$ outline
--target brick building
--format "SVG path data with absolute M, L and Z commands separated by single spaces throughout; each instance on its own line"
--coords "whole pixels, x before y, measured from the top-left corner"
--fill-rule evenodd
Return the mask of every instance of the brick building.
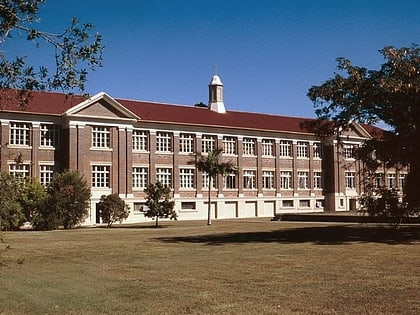
M 64 94 L 35 91 L 26 108 L 20 108 L 12 90 L 2 97 L 0 111 L 0 136 L 2 147 L 0 158 L 1 170 L 16 174 L 38 178 L 44 185 L 50 181 L 54 172 L 69 169 L 78 169 L 91 184 L 91 205 L 86 224 L 100 223 L 96 210 L 96 204 L 102 195 L 117 193 L 130 205 L 131 213 L 126 222 L 138 222 L 146 220 L 143 215 L 144 195 L 143 190 L 147 184 L 159 181 L 172 187 L 179 219 L 206 219 L 208 190 L 206 176 L 195 168 L 193 162 L 196 156 L 218 147 L 224 148 L 223 159 L 234 163 L 238 169 L 237 173 L 217 178 L 211 191 L 213 218 L 272 217 L 277 213 L 292 212 L 346 211 L 356 208 L 356 198 L 363 192 L 364 183 L 360 171 L 363 165 L 353 157 L 353 148 L 371 136 L 372 127 L 351 123 L 348 129 L 339 134 L 344 144 L 339 146 L 336 139 L 321 141 L 312 134 L 301 128 L 301 123 L 308 119 L 226 110 L 223 100 L 223 84 L 216 74 L 209 84 L 209 106 L 186 106 L 119 99 L 115 99 L 103 92 L 90 97 L 68 97 Z M 396 170 L 384 170 L 382 179 L 388 186 L 398 188 L 402 187 L 406 173 Z M 13 159 L 20 154 L 23 163 L 17 165 Z

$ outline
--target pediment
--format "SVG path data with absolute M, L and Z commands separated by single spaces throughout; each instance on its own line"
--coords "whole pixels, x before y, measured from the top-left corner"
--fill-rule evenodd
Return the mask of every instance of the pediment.
M 342 131 L 341 135 L 346 137 L 355 138 L 369 138 L 371 137 L 369 133 L 359 124 L 354 122 L 351 122 L 346 129 Z
M 89 98 L 83 102 L 73 107 L 66 111 L 65 116 L 71 117 L 88 118 L 102 119 L 109 120 L 132 120 L 136 121 L 140 119 L 140 118 L 121 104 L 114 99 L 109 96 L 105 93 L 102 92 L 98 94 Z

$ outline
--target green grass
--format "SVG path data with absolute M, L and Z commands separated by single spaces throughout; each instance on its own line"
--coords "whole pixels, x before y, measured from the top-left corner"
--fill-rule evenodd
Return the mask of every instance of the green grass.
M 206 226 L 204 221 L 162 222 L 163 228 L 149 228 L 153 223 L 122 228 L 86 228 L 66 231 L 32 232 L 3 232 L 5 243 L 0 245 L 2 264 L 0 268 L 0 314 L 420 314 L 420 226 L 403 227 L 398 231 L 378 226 L 274 222 L 259 220 L 214 220 L 212 226 Z

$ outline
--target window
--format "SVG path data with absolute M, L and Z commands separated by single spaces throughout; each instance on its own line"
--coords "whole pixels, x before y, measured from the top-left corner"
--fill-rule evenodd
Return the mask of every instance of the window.
M 148 168 L 146 167 L 133 167 L 132 172 L 133 188 L 138 189 L 143 189 L 147 187 L 148 183 Z
M 30 169 L 29 164 L 25 164 L 19 163 L 21 164 L 10 164 L 9 167 L 9 174 L 17 178 L 22 179 L 29 177 L 29 173 Z
M 14 145 L 29 146 L 30 144 L 30 124 L 18 122 L 12 122 L 10 123 L 9 136 L 9 143 L 10 145 Z
M 209 185 L 209 175 L 205 172 L 203 172 L 202 175 L 202 187 L 207 189 L 209 188 L 208 183 Z M 216 188 L 216 180 L 215 176 L 213 176 L 211 182 L 211 188 L 214 189 Z
M 297 157 L 306 158 L 308 157 L 308 143 L 306 142 L 297 142 Z
M 401 191 L 404 187 L 406 179 L 406 174 L 400 173 L 398 177 L 399 183 L 399 189 L 401 189 Z
M 274 171 L 263 171 L 262 174 L 262 180 L 263 188 L 266 189 L 273 189 L 274 187 Z
M 110 129 L 109 127 L 99 126 L 93 126 L 92 129 L 92 147 L 95 148 L 109 148 L 110 146 Z
M 148 151 L 148 132 L 143 130 L 133 130 L 132 139 L 132 147 L 133 151 Z
M 59 140 L 60 128 L 58 125 L 48 124 L 41 124 L 40 129 L 40 145 L 43 147 L 52 147 L 56 148 L 59 144 Z
M 298 171 L 298 188 L 301 189 L 307 189 L 309 188 L 308 183 L 308 172 L 304 171 L 300 171 L 299 173 Z
M 291 189 L 292 187 L 292 172 L 290 171 L 281 171 L 280 176 L 280 188 L 283 189 Z
M 265 156 L 274 156 L 274 141 L 271 139 L 263 139 L 262 142 L 262 155 Z
M 376 173 L 375 176 L 375 187 L 378 188 L 379 188 L 384 186 L 384 174 L 382 173 Z
M 390 174 L 387 174 L 388 183 L 388 187 L 391 188 L 396 188 L 396 175 L 392 173 L 388 173 Z
M 244 138 L 243 141 L 243 155 L 255 155 L 256 149 L 255 150 L 256 144 L 254 143 L 256 143 L 255 139 L 249 138 Z
M 110 166 L 100 165 L 92 165 L 91 184 L 92 187 L 97 188 L 109 188 L 110 186 Z
M 135 202 L 133 205 L 134 214 L 135 213 L 142 213 L 148 211 L 149 209 L 145 204 L 144 202 Z
M 54 165 L 40 165 L 40 177 L 39 179 L 41 184 L 45 186 L 51 182 L 53 175 L 54 169 Z
M 180 151 L 182 153 L 193 153 L 194 151 L 194 135 L 192 134 L 181 134 L 179 139 Z
M 321 189 L 323 188 L 323 184 L 322 173 L 320 172 L 314 172 L 314 179 L 313 177 L 314 185 L 314 189 Z
M 281 140 L 280 143 L 280 156 L 283 157 L 291 157 L 291 143 L 292 142 L 288 141 Z
M 156 137 L 156 151 L 159 152 L 172 152 L 172 137 L 171 133 L 165 132 L 157 132 Z
M 170 187 L 172 187 L 172 169 L 170 168 L 157 168 L 156 173 L 156 177 L 158 182 L 162 183 L 162 185 Z
M 225 154 L 236 154 L 237 150 L 236 149 L 236 138 L 234 137 L 223 136 L 223 149 Z
M 188 168 L 180 168 L 180 188 L 189 189 L 194 188 L 194 169 Z
M 299 200 L 299 207 L 302 208 L 309 208 L 310 206 L 310 200 L 304 199 L 306 200 Z
M 224 188 L 227 189 L 236 189 L 236 174 L 232 173 L 224 176 Z
M 293 200 L 283 200 L 282 203 L 282 207 L 294 207 L 294 203 Z
M 242 186 L 246 189 L 255 189 L 256 187 L 256 171 L 250 170 L 245 170 L 243 174 L 243 178 L 244 186 Z
M 355 172 L 345 172 L 345 187 L 348 189 L 354 189 L 355 187 Z
M 203 135 L 202 138 L 202 153 L 207 153 L 214 150 L 215 149 L 215 145 L 216 139 L 215 141 L 215 136 L 207 135 Z
M 350 145 L 344 145 L 343 150 L 344 158 L 347 159 L 354 159 L 354 146 Z
M 313 150 L 313 157 L 316 158 L 322 158 L 322 147 L 320 143 L 314 143 L 312 148 Z
M 196 209 L 196 203 L 194 202 L 181 202 L 181 210 L 188 211 L 195 211 Z

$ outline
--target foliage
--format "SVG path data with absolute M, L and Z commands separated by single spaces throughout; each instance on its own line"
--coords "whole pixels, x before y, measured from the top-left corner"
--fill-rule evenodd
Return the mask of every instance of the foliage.
M 24 215 L 22 211 L 22 208 L 19 202 L 19 196 L 21 187 L 21 183 L 16 178 L 9 174 L 4 172 L 0 172 L 0 230 L 14 230 L 18 228 L 20 224 L 24 221 Z
M 405 186 L 403 203 L 410 209 L 416 211 L 420 208 L 420 195 L 417 190 L 420 185 L 420 141 L 420 96 L 420 48 L 414 44 L 408 48 L 386 47 L 379 51 L 384 56 L 384 61 L 379 70 L 369 70 L 363 67 L 353 66 L 351 62 L 343 57 L 337 59 L 339 73 L 319 86 L 314 86 L 309 89 L 308 96 L 313 101 L 318 119 L 307 126 L 314 128 L 321 135 L 326 136 L 331 135 L 339 128 L 345 129 L 351 121 L 361 123 L 371 131 L 377 130 L 372 135 L 372 139 L 367 140 L 356 154 L 372 172 L 380 165 L 387 167 L 409 166 L 409 172 Z M 385 131 L 369 126 L 380 122 L 384 123 L 390 130 Z M 378 190 L 377 195 L 385 192 L 384 198 L 389 201 L 388 191 Z
M 94 26 L 90 23 L 81 24 L 77 18 L 73 18 L 69 26 L 60 33 L 41 31 L 35 24 L 40 20 L 38 15 L 41 5 L 45 4 L 46 0 L 2 0 L 0 7 L 0 46 L 16 38 L 20 40 L 23 33 L 27 40 L 33 43 L 36 48 L 44 44 L 48 47 L 52 47 L 54 51 L 54 67 L 49 69 L 43 65 L 37 67 L 27 64 L 26 56 L 7 56 L 4 49 L 0 53 L 0 89 L 17 89 L 22 91 L 43 90 L 60 90 L 70 92 L 77 91 L 84 92 L 88 71 L 92 70 L 101 65 L 103 48 L 101 35 L 94 32 Z M 20 95 L 23 105 L 27 102 L 28 98 Z
M 19 198 L 19 202 L 22 208 L 23 213 L 26 221 L 32 222 L 34 217 L 41 212 L 46 205 L 47 197 L 47 193 L 45 188 L 39 181 L 35 179 L 30 179 L 32 180 L 27 180 L 23 183 L 21 191 Z
M 58 173 L 53 176 L 52 180 L 47 187 L 48 198 L 47 202 L 47 206 L 42 209 L 34 218 L 34 226 L 38 229 L 55 229 L 62 225 L 66 229 L 71 228 L 81 223 L 88 213 L 89 200 L 91 195 L 89 186 L 84 178 L 78 171 L 69 170 L 62 173 Z
M 121 199 L 118 194 L 112 194 L 107 196 L 102 194 L 100 202 L 97 205 L 97 210 L 99 210 L 102 219 L 104 223 L 107 223 L 109 227 L 115 222 L 120 222 L 120 223 L 128 217 L 130 212 L 129 210 L 129 206 L 125 204 L 124 200 Z
M 156 222 L 155 226 L 158 227 L 158 218 L 164 218 L 177 219 L 177 215 L 174 209 L 175 202 L 172 200 L 170 200 L 170 195 L 171 191 L 170 187 L 166 186 L 159 182 L 155 184 L 150 184 L 143 190 L 147 194 L 146 199 L 146 203 L 147 209 L 144 213 L 145 217 L 155 218 Z
M 197 169 L 208 174 L 208 212 L 207 225 L 211 225 L 211 192 L 212 182 L 216 177 L 218 175 L 224 175 L 229 173 L 236 172 L 235 166 L 230 162 L 220 162 L 220 158 L 223 151 L 223 148 L 218 148 L 211 151 L 206 155 L 202 155 L 193 163 L 196 165 Z

